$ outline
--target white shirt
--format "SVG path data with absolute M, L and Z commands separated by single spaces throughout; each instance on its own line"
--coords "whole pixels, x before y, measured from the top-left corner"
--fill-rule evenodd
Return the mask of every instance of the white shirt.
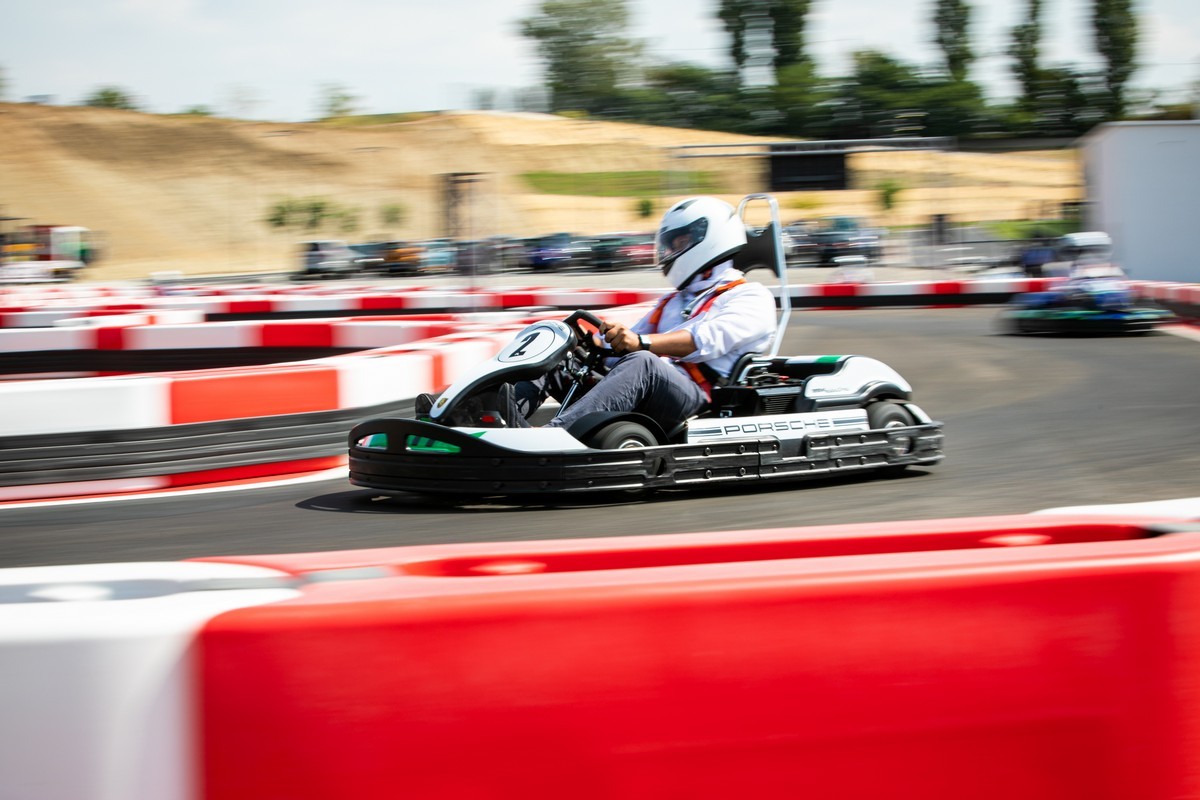
M 649 318 L 653 310 L 630 328 L 635 333 L 663 333 L 683 329 L 690 331 L 696 347 L 694 353 L 677 360 L 704 364 L 726 377 L 740 356 L 749 352 L 762 352 L 769 348 L 776 326 L 776 307 L 774 297 L 766 287 L 756 282 L 746 282 L 717 296 L 707 311 L 697 316 L 687 316 L 688 311 L 704 303 L 709 293 L 721 286 L 744 277 L 742 273 L 725 263 L 714 270 L 715 284 L 696 293 L 685 291 L 678 292 L 667 301 L 656 329 L 652 328 Z

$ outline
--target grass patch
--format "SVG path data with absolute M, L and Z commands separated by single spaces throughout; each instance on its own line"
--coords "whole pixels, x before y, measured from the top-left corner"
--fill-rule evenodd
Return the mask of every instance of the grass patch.
M 718 194 L 725 193 L 722 184 L 713 173 L 697 171 L 633 171 L 625 172 L 562 173 L 556 172 L 534 172 L 522 174 L 522 178 L 530 188 L 541 194 L 607 197 L 648 197 L 687 193 Z
M 400 113 L 372 114 L 325 118 L 317 121 L 318 124 L 328 127 L 341 128 L 367 127 L 417 121 L 435 115 L 435 112 L 405 112 Z
M 1081 231 L 1081 225 L 1079 221 L 1070 219 L 1055 219 L 1051 220 L 1011 220 L 985 224 L 998 238 L 1009 240 L 1023 240 L 1041 238 L 1056 238 L 1065 234 Z

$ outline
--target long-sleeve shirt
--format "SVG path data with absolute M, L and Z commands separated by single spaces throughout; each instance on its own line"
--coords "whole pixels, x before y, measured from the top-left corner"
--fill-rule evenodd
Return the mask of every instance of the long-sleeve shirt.
M 652 310 L 630 328 L 635 333 L 663 333 L 683 329 L 691 332 L 696 348 L 690 355 L 677 360 L 704 364 L 726 377 L 739 357 L 748 352 L 761 352 L 768 348 L 776 328 L 776 307 L 774 297 L 766 287 L 756 282 L 746 282 L 720 294 L 704 313 L 689 316 L 690 309 L 703 305 L 707 294 L 744 276 L 740 271 L 730 268 L 721 273 L 719 284 L 697 293 L 677 292 L 667 301 L 655 328 L 651 322 Z

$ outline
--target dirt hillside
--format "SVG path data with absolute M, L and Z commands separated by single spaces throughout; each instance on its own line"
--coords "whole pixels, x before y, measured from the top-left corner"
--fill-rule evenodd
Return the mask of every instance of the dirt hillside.
M 753 143 L 749 137 L 627 124 L 574 120 L 549 115 L 448 112 L 400 123 L 350 128 L 160 115 L 80 107 L 0 103 L 0 215 L 26 218 L 30 222 L 83 225 L 100 233 L 104 256 L 89 272 L 90 279 L 136 279 L 164 269 L 194 274 L 295 269 L 297 241 L 304 238 L 431 238 L 444 235 L 442 175 L 457 172 L 479 173 L 462 221 L 469 236 L 526 235 L 562 230 L 585 233 L 652 228 L 655 220 L 638 217 L 634 199 L 537 194 L 520 176 L 530 172 L 624 172 L 690 169 L 711 172 L 730 200 L 764 189 L 761 158 L 680 159 L 674 146 Z M 852 156 L 851 168 L 858 190 L 780 195 L 786 219 L 855 212 L 886 224 L 912 224 L 940 212 L 967 219 L 1020 219 L 1080 195 L 1079 169 L 1071 152 L 1010 155 L 951 153 L 865 153 Z M 327 229 L 315 235 L 267 227 L 262 221 L 276 201 L 319 196 L 339 205 L 362 209 L 363 227 L 347 235 Z M 884 215 L 874 186 L 887 177 L 902 185 L 896 208 Z M 380 208 L 401 205 L 405 216 L 398 225 L 381 225 Z

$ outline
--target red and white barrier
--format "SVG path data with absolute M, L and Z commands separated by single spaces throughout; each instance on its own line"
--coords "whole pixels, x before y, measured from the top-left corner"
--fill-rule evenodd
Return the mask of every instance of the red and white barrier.
M 983 798 L 1161 800 L 1200 793 L 1200 768 L 1192 744 L 1200 730 L 1194 675 L 1200 667 L 1200 638 L 1186 622 L 1200 612 L 1200 531 L 1180 523 L 1200 518 L 1200 501 L 1192 501 L 1181 516 L 1040 515 L 600 539 L 455 545 L 213 559 L 182 563 L 0 570 L 0 704 L 0 795 L 48 800 L 238 800 L 405 796 L 446 798 L 691 797 Z
M 389 348 L 307 362 L 160 374 L 77 379 L 69 381 L 23 381 L 0 384 L 0 436 L 150 428 L 192 423 L 365 407 L 413 397 L 420 393 L 440 391 L 468 367 L 492 356 L 511 336 L 511 330 L 493 330 L 452 334 Z M 103 331 L 62 331 L 66 333 L 98 333 Z
M 68 300 L 16 303 L 0 307 L 0 328 L 42 327 L 96 312 L 145 312 L 169 310 L 192 310 L 208 315 L 254 315 L 291 314 L 352 316 L 358 313 L 390 311 L 397 312 L 475 311 L 480 312 L 541 307 L 564 308 L 605 308 L 655 301 L 663 292 L 659 289 L 510 289 L 498 292 L 436 289 L 380 290 L 338 294 L 298 294 L 282 291 L 249 295 L 224 294 L 218 289 L 210 287 L 203 295 L 177 295 L 143 298 L 125 302 L 109 302 L 102 298 L 90 303 Z

